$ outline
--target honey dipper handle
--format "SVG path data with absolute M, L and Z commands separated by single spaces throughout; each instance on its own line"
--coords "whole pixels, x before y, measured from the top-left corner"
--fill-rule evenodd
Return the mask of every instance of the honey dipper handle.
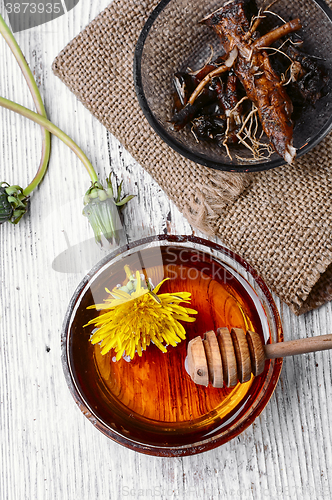
M 263 346 L 264 351 L 266 359 L 278 358 L 300 354 L 325 350 L 332 349 L 332 334 L 328 335 L 324 335 L 313 337 L 282 342 L 281 343 L 269 344 Z

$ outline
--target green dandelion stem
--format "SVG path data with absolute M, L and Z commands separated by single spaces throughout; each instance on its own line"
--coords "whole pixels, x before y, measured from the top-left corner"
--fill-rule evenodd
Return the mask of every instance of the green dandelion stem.
M 29 88 L 38 113 L 47 119 L 47 117 L 44 105 L 39 90 L 32 73 L 25 59 L 23 54 L 12 33 L 0 14 L 0 32 L 10 48 L 18 63 Z M 38 186 L 45 174 L 48 166 L 50 154 L 50 132 L 42 125 L 42 153 L 39 167 L 35 176 L 29 185 L 23 190 L 23 194 L 27 196 Z
M 0 96 L 0 106 L 15 112 L 31 120 L 40 125 L 57 137 L 69 147 L 77 156 L 81 160 L 89 174 L 92 182 L 98 182 L 98 177 L 90 161 L 85 154 L 73 140 L 59 128 L 46 118 L 14 102 Z M 40 182 L 42 175 L 40 172 L 36 177 L 36 183 Z

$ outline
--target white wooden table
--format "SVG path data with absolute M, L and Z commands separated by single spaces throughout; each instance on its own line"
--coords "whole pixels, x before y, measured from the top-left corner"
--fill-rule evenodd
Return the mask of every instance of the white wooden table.
M 0 500 L 75 500 L 139 498 L 182 499 L 330 499 L 332 495 L 332 378 L 331 351 L 285 359 L 281 379 L 267 408 L 249 429 L 228 444 L 204 454 L 182 458 L 158 458 L 137 453 L 120 446 L 99 433 L 83 415 L 73 401 L 63 375 L 60 357 L 60 334 L 63 318 L 72 294 L 87 270 L 83 268 L 65 272 L 54 269 L 54 259 L 69 246 L 73 246 L 92 235 L 82 214 L 82 197 L 90 183 L 84 168 L 69 149 L 54 137 L 49 170 L 41 186 L 32 196 L 29 212 L 17 227 L 6 223 L 0 227 L 0 275 L 1 297 L 0 320 Z M 123 179 L 125 192 L 138 195 L 124 211 L 126 228 L 131 238 L 165 232 L 190 234 L 194 231 L 154 181 L 52 73 L 51 64 L 58 52 L 108 4 L 108 0 L 81 0 L 75 8 L 64 16 L 45 25 L 18 33 L 16 37 L 37 80 L 50 119 L 77 141 L 92 161 L 101 179 L 113 170 L 119 181 Z M 26 186 L 39 162 L 41 139 L 39 127 L 8 111 L 0 109 L 0 180 Z M 297 318 L 277 300 L 284 327 L 285 339 L 292 339 L 332 332 L 332 308 L 330 303 L 316 311 Z M 0 38 L 0 94 L 33 109 L 33 103 L 17 65 L 4 40 Z M 96 253 L 95 262 L 102 256 Z M 0 7 L 4 16 L 2 1 Z

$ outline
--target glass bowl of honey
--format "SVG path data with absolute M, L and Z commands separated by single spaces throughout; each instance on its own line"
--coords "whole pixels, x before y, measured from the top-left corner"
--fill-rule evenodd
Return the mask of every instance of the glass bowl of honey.
M 218 388 L 195 385 L 186 370 L 187 345 L 189 341 L 209 330 L 216 331 L 218 327 L 240 328 L 257 332 L 264 344 L 283 341 L 282 327 L 277 308 L 266 285 L 250 265 L 228 249 L 216 243 L 192 236 L 156 235 L 131 243 L 108 255 L 85 276 L 72 297 L 64 321 L 62 333 L 62 360 L 65 377 L 71 393 L 82 412 L 101 432 L 118 443 L 138 452 L 158 456 L 184 456 L 207 451 L 231 440 L 249 426 L 262 411 L 270 399 L 278 380 L 282 365 L 282 359 L 266 360 L 264 372 L 248 382 L 231 387 Z M 183 323 L 187 337 L 175 346 L 168 346 L 165 354 L 152 343 L 140 356 L 136 355 L 130 360 L 125 356 L 117 360 L 112 349 L 103 355 L 99 344 L 90 343 L 93 327 L 86 324 L 99 313 L 88 306 L 102 303 L 107 295 L 105 288 L 111 290 L 125 281 L 125 265 L 134 271 L 144 271 L 144 275 L 155 286 L 167 277 L 162 286 L 161 293 L 191 292 L 191 307 L 198 312 L 195 322 Z

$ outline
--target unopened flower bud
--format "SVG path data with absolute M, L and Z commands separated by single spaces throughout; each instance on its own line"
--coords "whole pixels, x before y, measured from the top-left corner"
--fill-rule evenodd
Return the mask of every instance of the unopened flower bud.
M 28 199 L 23 193 L 23 189 L 19 186 L 15 185 L 11 186 L 7 183 L 3 182 L 0 185 L 0 224 L 8 221 L 14 224 L 18 223 L 22 216 L 26 213 L 27 207 L 27 203 Z

